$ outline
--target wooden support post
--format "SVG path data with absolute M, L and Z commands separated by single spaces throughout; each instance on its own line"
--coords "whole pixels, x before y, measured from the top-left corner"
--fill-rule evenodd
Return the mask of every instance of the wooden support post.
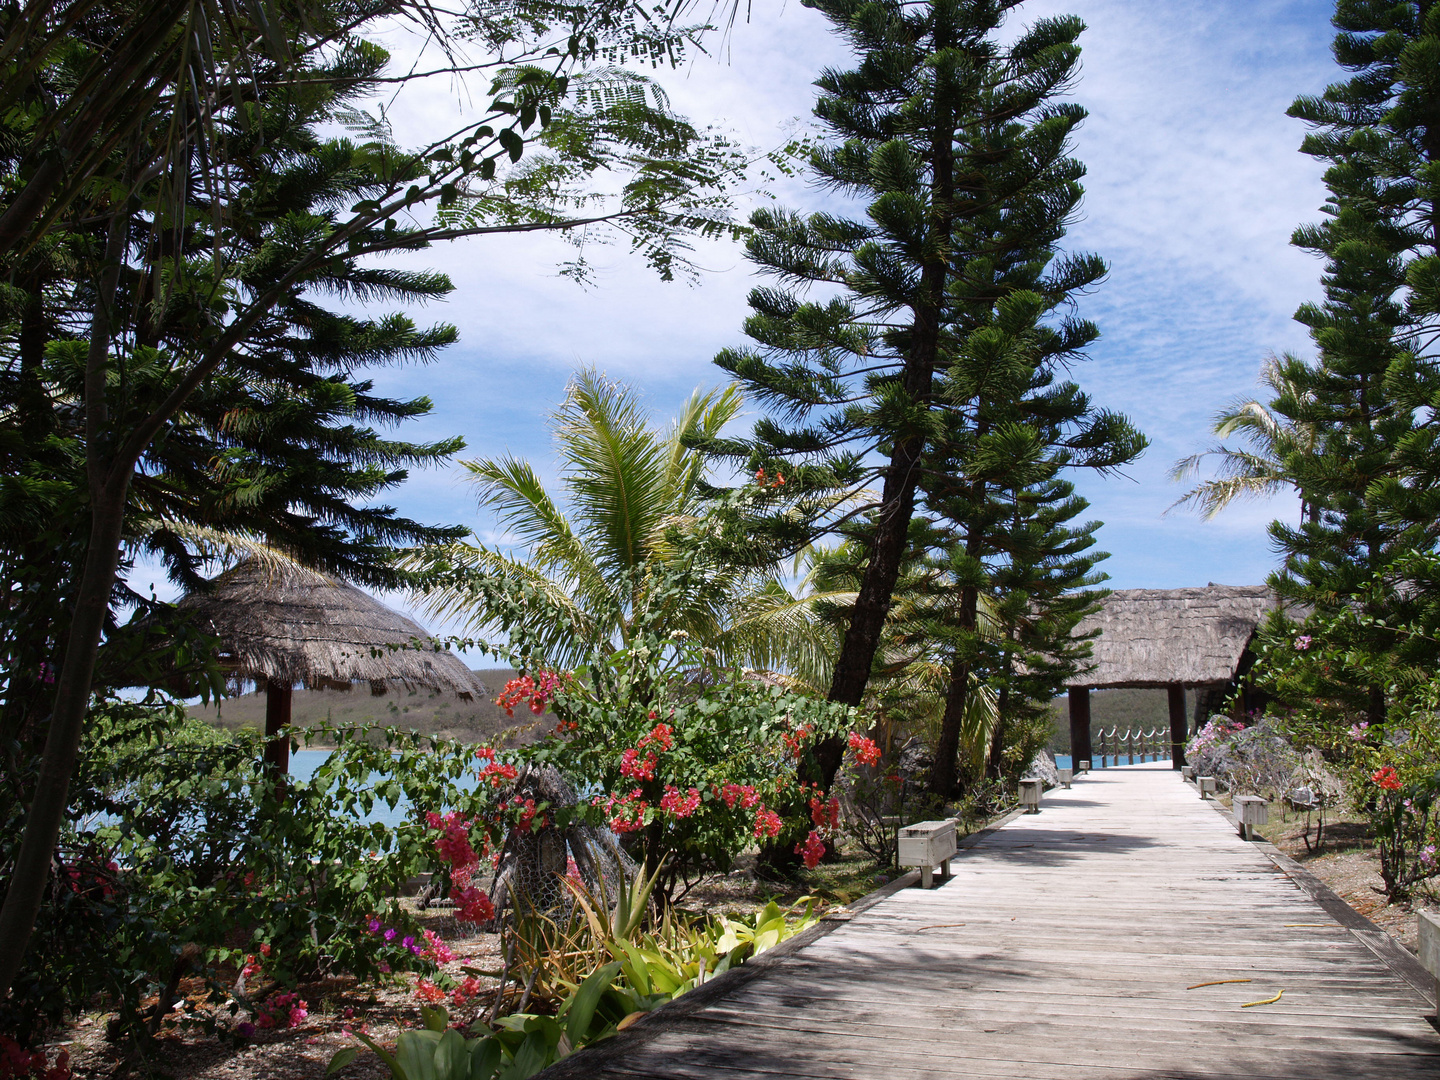
M 1092 759 L 1091 734 L 1091 715 L 1089 689 L 1084 687 L 1070 687 L 1069 692 L 1069 707 L 1072 765 L 1078 767 L 1078 761 Z
M 266 741 L 263 758 L 266 764 L 272 766 L 276 772 L 283 774 L 288 773 L 290 749 L 290 737 L 287 729 L 291 721 L 292 686 L 269 680 L 266 687 Z
M 1179 770 L 1185 766 L 1185 744 L 1187 740 L 1187 720 L 1185 708 L 1185 698 L 1183 685 L 1172 684 L 1167 688 L 1169 709 L 1172 770 Z

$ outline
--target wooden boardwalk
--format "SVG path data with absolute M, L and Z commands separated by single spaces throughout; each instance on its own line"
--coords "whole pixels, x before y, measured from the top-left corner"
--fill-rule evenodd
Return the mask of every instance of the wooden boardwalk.
M 1440 1078 L 1440 1037 L 1425 1018 L 1435 1007 L 1258 849 L 1247 843 L 1165 763 L 1094 772 L 1045 797 L 1042 814 L 1016 818 L 958 857 L 953 879 L 929 893 L 911 887 L 888 897 L 800 950 L 735 982 L 725 994 L 697 993 L 691 1006 L 682 998 L 608 1043 L 577 1055 L 545 1076 L 717 1080 L 987 1078 L 1054 1080 L 1231 1077 L 1253 1080 Z M 1284 991 L 1278 1003 L 1244 1007 Z M 1187 990 L 1196 983 L 1250 979 Z

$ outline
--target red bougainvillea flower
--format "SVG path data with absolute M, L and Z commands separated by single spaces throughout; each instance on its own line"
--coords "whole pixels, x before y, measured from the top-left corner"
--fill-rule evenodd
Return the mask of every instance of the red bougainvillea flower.
M 814 731 L 813 725 L 803 724 L 792 733 L 782 733 L 782 738 L 788 754 L 798 760 L 803 756 L 805 744 Z
M 415 997 L 422 1002 L 429 1004 L 442 1004 L 446 999 L 445 992 L 428 980 L 422 978 L 417 981 L 415 992 Z
M 660 723 L 655 726 L 651 732 L 641 738 L 637 744 L 638 748 L 642 749 L 652 745 L 660 752 L 665 752 L 670 750 L 673 744 L 673 730 L 668 724 Z M 649 715 L 653 718 L 655 714 L 653 712 Z
M 838 827 L 840 810 L 838 797 L 833 796 L 826 802 L 817 796 L 810 798 L 809 803 L 813 823 L 816 829 L 823 830 L 828 829 L 833 831 Z
M 645 813 L 649 805 L 642 797 L 642 790 L 637 788 L 628 795 L 619 796 L 612 794 L 605 797 L 596 796 L 592 802 L 594 806 L 602 807 L 612 830 L 618 833 L 634 832 L 645 826 Z
M 654 779 L 657 760 L 655 753 L 649 753 L 642 759 L 638 749 L 632 748 L 626 750 L 622 755 L 620 767 L 621 775 L 629 779 L 642 780 Z
M 874 766 L 879 764 L 881 757 L 881 750 L 873 740 L 858 733 L 851 732 L 848 737 L 849 748 L 854 752 L 858 762 L 863 765 Z
M 805 841 L 795 845 L 794 852 L 802 856 L 805 866 L 810 869 L 814 869 L 820 862 L 825 852 L 825 844 L 819 832 L 812 829 Z
M 462 1007 L 481 992 L 481 983 L 475 976 L 468 976 L 451 992 L 451 1002 L 457 1008 Z
M 541 715 L 562 684 L 563 678 L 559 673 L 541 670 L 535 678 L 527 675 L 509 680 L 500 694 L 495 700 L 495 704 L 505 709 L 508 716 L 513 717 L 515 707 L 524 701 L 534 715 Z
M 661 809 L 673 815 L 677 818 L 689 818 L 698 808 L 701 801 L 701 795 L 698 789 L 691 787 L 687 793 L 681 793 L 679 789 L 672 785 L 667 784 L 660 802 Z
M 478 779 L 489 782 L 493 788 L 500 788 L 505 782 L 516 779 L 518 772 L 514 765 L 492 761 L 479 772 Z
M 522 831 L 532 831 L 537 821 L 537 807 L 533 798 L 527 798 L 523 799 L 517 795 L 510 800 L 510 808 L 518 814 L 517 828 Z M 543 828 L 548 822 L 543 815 L 538 818 L 538 827 Z
M 761 805 L 756 810 L 754 824 L 754 835 L 758 838 L 774 838 L 779 836 L 783 826 L 782 820 L 778 813 Z
M 758 800 L 758 793 L 753 786 L 736 784 L 728 781 L 723 787 L 712 788 L 712 792 L 715 797 L 723 800 L 728 808 L 732 809 L 738 804 L 745 810 L 755 805 Z
M 452 889 L 452 898 L 455 903 L 455 917 L 460 921 L 472 923 L 485 923 L 491 921 L 495 915 L 494 907 L 488 895 L 474 886 L 468 885 L 457 894 Z
M 1383 766 L 1372 773 L 1372 781 L 1385 790 L 1401 790 L 1402 784 L 1395 769 L 1390 766 Z

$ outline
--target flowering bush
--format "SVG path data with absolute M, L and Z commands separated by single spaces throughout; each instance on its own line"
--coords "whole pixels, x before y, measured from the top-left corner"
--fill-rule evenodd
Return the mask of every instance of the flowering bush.
M 553 678 L 545 705 L 560 721 L 550 735 L 522 753 L 527 761 L 554 766 L 578 788 L 594 793 L 574 809 L 544 807 L 501 823 L 501 830 L 530 825 L 542 813 L 562 827 L 575 818 L 619 832 L 652 872 L 663 864 L 660 893 L 675 897 L 697 873 L 729 867 L 736 854 L 758 841 L 771 842 L 793 829 L 803 836 L 811 824 L 806 781 L 816 740 L 847 733 L 851 712 L 843 707 L 793 694 L 733 671 L 715 670 L 712 659 L 681 637 L 640 637 L 627 648 L 611 651 L 567 676 Z
M 27 1051 L 14 1040 L 5 1036 L 0 1036 L 0 1080 L 70 1080 L 72 1073 L 69 1067 L 69 1053 L 62 1048 L 51 1065 L 45 1053 Z
M 165 992 L 179 955 L 213 987 L 211 1003 L 223 1004 L 237 968 L 245 973 L 245 995 L 278 987 L 282 994 L 322 969 L 371 979 L 385 971 L 433 973 L 437 961 L 395 899 L 408 879 L 436 861 L 435 839 L 446 837 L 457 854 L 464 821 L 481 815 L 494 800 L 494 789 L 472 790 L 473 748 L 394 731 L 316 730 L 314 738 L 338 747 L 308 781 L 289 776 L 282 810 L 273 781 L 262 767 L 259 737 L 217 731 L 172 705 L 112 701 L 93 709 L 58 850 L 65 867 L 38 918 L 35 942 L 11 994 L 0 1000 L 0 1030 L 27 1042 L 64 1014 L 102 997 L 125 1035 L 147 1039 L 149 1004 Z M 420 815 L 395 827 L 366 819 L 374 808 L 406 799 L 413 806 L 446 807 L 449 823 L 433 831 Z M 11 860 L 20 829 L 0 815 L 0 866 Z M 166 1002 L 162 1014 L 179 1019 L 193 1006 L 183 1002 Z
M 1313 616 L 1299 635 L 1278 616 L 1264 634 L 1253 678 L 1278 700 L 1271 710 L 1273 723 L 1301 748 L 1318 753 L 1341 774 L 1354 806 L 1372 825 L 1384 888 L 1392 900 L 1406 897 L 1418 883 L 1440 875 L 1435 852 L 1440 839 L 1440 682 L 1431 665 L 1414 666 L 1413 659 L 1440 646 L 1429 631 L 1392 620 L 1382 625 L 1359 603 L 1327 617 Z M 1375 644 L 1385 636 L 1391 639 L 1383 648 Z
M 274 995 L 259 1005 L 256 1010 L 254 1023 L 258 1029 L 280 1029 L 298 1027 L 305 1021 L 308 1015 L 307 1003 L 294 992 L 287 992 Z

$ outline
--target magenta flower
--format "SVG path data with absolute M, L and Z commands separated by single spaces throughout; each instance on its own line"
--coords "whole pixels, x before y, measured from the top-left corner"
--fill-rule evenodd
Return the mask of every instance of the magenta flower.
M 1310 635 L 1299 635 L 1294 642 L 1294 648 L 1299 651 L 1307 651 L 1310 647 L 1312 643 L 1312 639 Z

